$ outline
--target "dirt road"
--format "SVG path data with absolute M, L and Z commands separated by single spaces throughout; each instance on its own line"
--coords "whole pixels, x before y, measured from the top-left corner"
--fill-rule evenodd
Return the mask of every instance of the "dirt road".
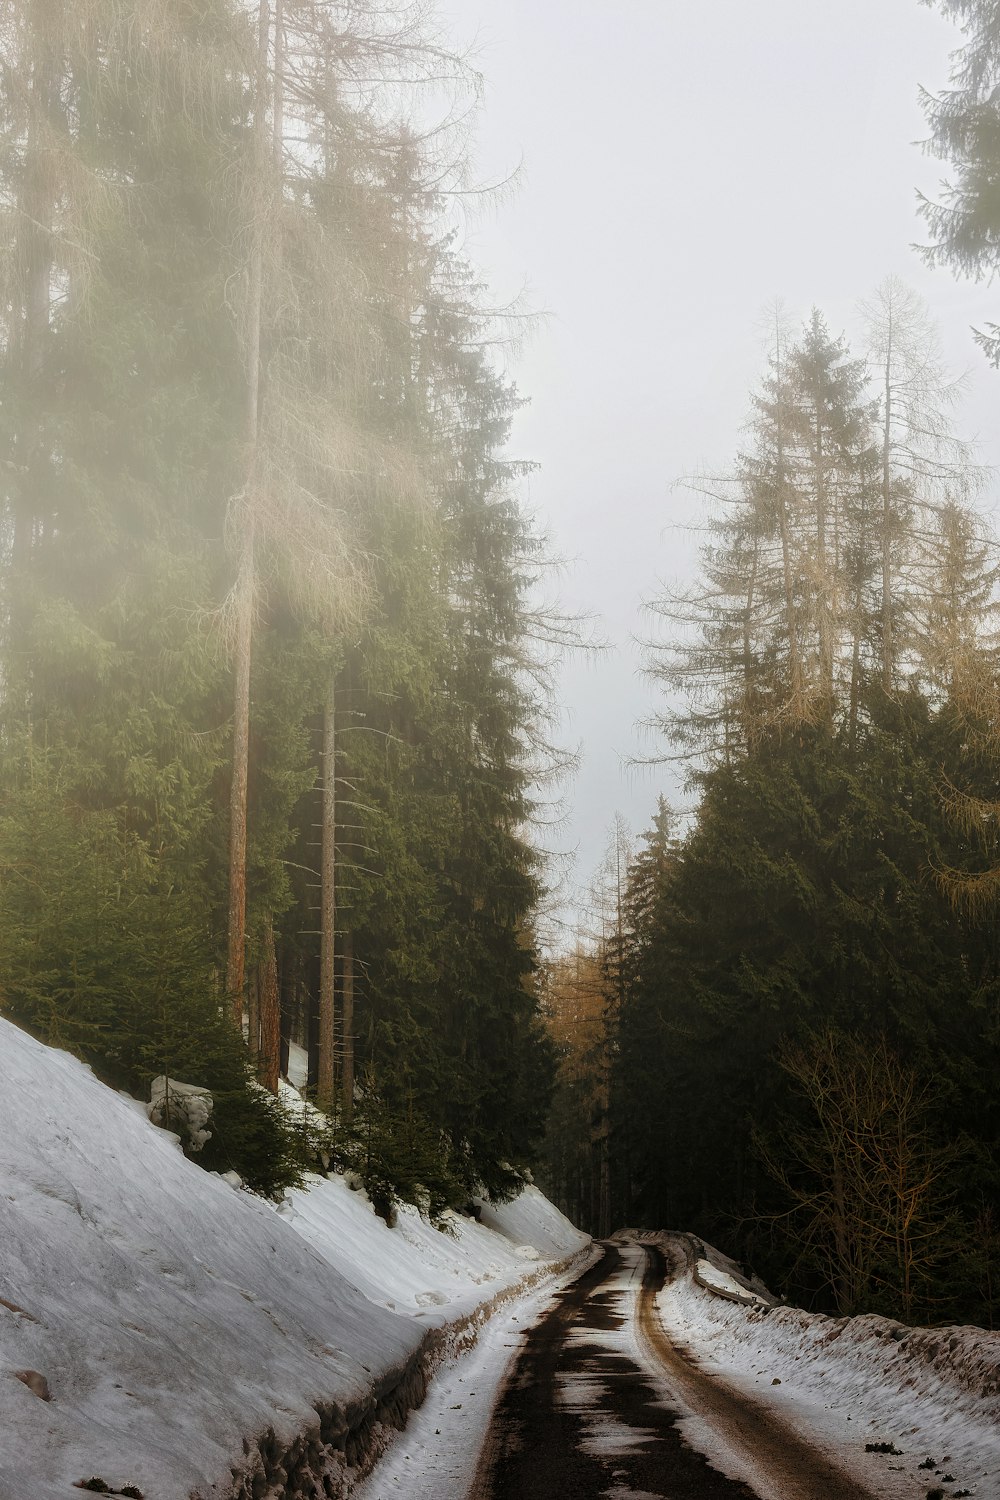
M 769 1413 L 698 1370 L 668 1339 L 658 1320 L 654 1299 L 668 1272 L 662 1253 L 653 1247 L 608 1244 L 603 1258 L 558 1296 L 553 1306 L 531 1330 L 501 1392 L 469 1500 L 627 1500 L 856 1500 L 871 1500 L 867 1493 Z M 689 1415 L 710 1427 L 713 1440 L 702 1443 L 732 1474 L 742 1470 L 753 1483 L 728 1477 L 685 1441 L 678 1423 Z

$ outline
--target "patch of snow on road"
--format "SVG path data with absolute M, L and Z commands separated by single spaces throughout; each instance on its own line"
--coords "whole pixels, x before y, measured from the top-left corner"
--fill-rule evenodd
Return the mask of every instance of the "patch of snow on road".
M 608 1391 L 607 1383 L 597 1374 L 574 1373 L 570 1375 L 556 1370 L 555 1377 L 556 1388 L 555 1395 L 555 1404 L 577 1412 L 600 1405 Z
M 662 1496 L 651 1492 L 635 1490 L 627 1486 L 615 1486 L 603 1492 L 607 1500 L 663 1500 Z
M 593 1457 L 621 1457 L 643 1454 L 651 1443 L 660 1441 L 659 1436 L 653 1430 L 629 1425 L 606 1413 L 596 1416 L 584 1412 L 580 1413 L 586 1430 L 581 1440 L 582 1450 Z

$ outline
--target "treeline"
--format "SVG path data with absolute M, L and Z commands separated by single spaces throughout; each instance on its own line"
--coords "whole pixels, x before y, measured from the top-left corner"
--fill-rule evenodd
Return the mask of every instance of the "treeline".
M 911 1318 L 967 1317 L 994 1323 L 1000 1270 L 1000 1112 L 994 1082 L 1000 1061 L 1000 953 L 995 910 L 999 763 L 995 545 L 966 499 L 981 477 L 947 425 L 947 387 L 924 311 L 911 293 L 890 282 L 870 306 L 868 357 L 856 359 L 816 313 L 794 339 L 778 328 L 767 374 L 754 400 L 749 443 L 730 478 L 710 485 L 719 502 L 696 587 L 655 605 L 678 629 L 650 661 L 667 694 L 661 721 L 677 751 L 690 758 L 700 804 L 685 830 L 662 803 L 653 828 L 607 883 L 602 931 L 584 955 L 557 962 L 553 988 L 590 1008 L 589 1050 L 565 1039 L 557 1101 L 572 1087 L 589 1098 L 588 1126 L 574 1134 L 557 1111 L 548 1151 L 553 1190 L 601 1231 L 623 1223 L 690 1228 L 730 1247 L 791 1296 L 844 1312 L 879 1310 Z
M 318 1153 L 358 1164 L 384 1199 L 421 1186 L 435 1205 L 516 1187 L 543 1121 L 551 1066 L 534 987 L 538 860 L 525 835 L 544 704 L 529 636 L 528 593 L 539 565 L 538 545 L 515 499 L 519 468 L 503 452 L 517 397 L 490 360 L 498 334 L 442 212 L 443 192 L 460 180 L 444 128 L 416 128 L 442 90 L 475 89 L 476 79 L 433 33 L 419 8 L 309 0 L 9 0 L 1 9 L 0 197 L 3 207 L 0 438 L 0 1005 L 10 1017 L 83 1056 L 108 1080 L 140 1092 L 157 1073 L 209 1086 L 217 1095 L 212 1139 L 201 1158 L 273 1193 Z M 275 1097 L 290 1045 L 307 1049 L 311 1090 L 331 1123 L 306 1143 Z
M 685 825 L 663 802 L 636 852 L 617 829 L 592 936 L 553 966 L 549 986 L 560 1068 L 545 1161 L 552 1193 L 601 1233 L 623 1223 L 692 1228 L 726 1245 L 792 1298 L 845 1314 L 873 1310 L 919 1320 L 967 1319 L 996 1326 L 1000 1280 L 1000 939 L 996 915 L 1000 883 L 1000 659 L 997 544 L 970 501 L 985 479 L 953 432 L 948 409 L 957 391 L 942 369 L 929 316 L 912 292 L 890 280 L 866 307 L 864 344 L 856 357 L 816 312 L 795 336 L 776 317 L 767 373 L 752 403 L 747 445 L 731 475 L 699 481 L 716 505 L 696 587 L 652 602 L 668 630 L 649 667 L 666 694 L 658 722 L 672 752 L 688 760 L 699 805 Z M 930 262 L 988 279 L 1000 269 L 996 103 L 1000 66 L 996 0 L 941 0 L 963 31 L 949 91 L 924 97 L 931 152 L 950 164 L 938 201 L 921 199 Z M 992 364 L 1000 363 L 1000 326 L 988 324 L 974 335 Z

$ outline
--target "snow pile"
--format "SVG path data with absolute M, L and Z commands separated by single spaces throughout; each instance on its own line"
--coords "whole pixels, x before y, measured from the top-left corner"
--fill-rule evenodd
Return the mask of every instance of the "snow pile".
M 928 1486 L 943 1485 L 948 1496 L 962 1491 L 994 1500 L 1000 1495 L 1000 1334 L 969 1327 L 909 1328 L 882 1317 L 834 1318 L 789 1307 L 747 1306 L 714 1294 L 689 1273 L 669 1282 L 659 1294 L 658 1308 L 666 1330 L 696 1356 L 698 1362 L 758 1399 L 786 1408 L 796 1424 L 810 1427 L 822 1440 L 863 1455 L 867 1445 L 883 1445 L 885 1494 L 925 1495 Z M 676 1257 L 678 1237 L 663 1236 L 664 1250 Z
M 708 1260 L 703 1258 L 696 1261 L 693 1272 L 694 1280 L 705 1289 L 727 1299 L 764 1306 L 768 1305 L 760 1295 L 753 1291 L 749 1290 L 728 1271 L 721 1269 Z
M 590 1237 L 572 1229 L 563 1215 L 534 1186 L 528 1186 L 510 1203 L 499 1205 L 481 1204 L 481 1224 L 515 1242 L 520 1254 L 535 1258 L 539 1255 L 553 1259 L 564 1258 L 572 1235 L 572 1249 L 578 1249 L 590 1243 Z
M 351 1458 L 352 1433 L 405 1387 L 418 1396 L 428 1323 L 459 1315 L 525 1276 L 525 1217 L 539 1232 L 537 1247 L 548 1256 L 573 1254 L 586 1240 L 530 1189 L 527 1204 L 494 1210 L 494 1229 L 457 1220 L 454 1240 L 407 1213 L 393 1232 L 340 1181 L 315 1180 L 313 1193 L 296 1193 L 280 1212 L 184 1159 L 175 1138 L 149 1124 L 143 1107 L 103 1087 L 77 1060 L 42 1045 L 0 1019 L 0 1500 L 68 1500 L 75 1484 L 99 1478 L 114 1493 L 130 1487 L 148 1500 L 222 1499 L 232 1493 L 260 1496 L 307 1491 L 306 1484 L 339 1483 Z M 506 1216 L 514 1228 L 514 1241 L 503 1236 Z

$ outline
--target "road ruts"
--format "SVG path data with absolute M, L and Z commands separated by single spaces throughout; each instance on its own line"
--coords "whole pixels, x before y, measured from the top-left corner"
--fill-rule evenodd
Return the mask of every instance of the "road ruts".
M 870 1492 L 802 1438 L 769 1409 L 706 1374 L 672 1343 L 662 1326 L 656 1308 L 656 1296 L 668 1275 L 664 1256 L 657 1247 L 644 1246 L 647 1262 L 638 1308 L 640 1337 L 663 1369 L 667 1383 L 679 1395 L 687 1407 L 705 1419 L 732 1450 L 752 1455 L 755 1469 L 765 1477 L 760 1491 L 767 1500 L 874 1500 Z
M 624 1500 L 629 1496 L 661 1500 L 873 1500 L 872 1496 L 768 1411 L 699 1370 L 669 1341 L 656 1312 L 656 1298 L 667 1272 L 662 1252 L 653 1247 L 606 1245 L 603 1258 L 558 1296 L 554 1305 L 529 1332 L 501 1392 L 468 1500 Z M 707 1422 L 730 1454 L 746 1455 L 755 1486 L 725 1476 L 681 1439 L 677 1418 L 690 1412 Z M 635 1362 L 636 1339 L 649 1364 Z M 637 1296 L 633 1288 L 641 1273 L 642 1284 Z
M 677 1425 L 677 1414 L 663 1405 L 663 1393 L 615 1336 L 631 1315 L 633 1301 L 606 1285 L 631 1269 L 618 1247 L 606 1245 L 604 1257 L 557 1297 L 554 1307 L 531 1329 L 500 1395 L 469 1500 L 596 1500 L 600 1497 L 637 1495 L 666 1500 L 756 1500 L 755 1490 L 712 1469 L 707 1460 L 683 1444 Z M 640 1258 L 632 1250 L 628 1258 L 638 1267 Z

